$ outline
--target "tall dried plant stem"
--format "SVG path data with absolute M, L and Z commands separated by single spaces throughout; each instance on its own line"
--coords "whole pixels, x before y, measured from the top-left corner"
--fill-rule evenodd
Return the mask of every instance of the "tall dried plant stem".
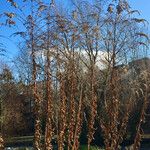
M 52 103 L 52 91 L 51 84 L 50 69 L 50 63 L 49 54 L 49 50 L 47 53 L 47 60 L 46 75 L 46 100 L 47 104 L 46 102 L 47 106 L 46 104 L 47 114 L 46 121 L 45 136 L 45 149 L 48 150 L 52 150 L 52 146 L 51 142 L 53 137 L 53 133 L 52 120 L 53 116 Z
M 118 134 L 115 145 L 115 149 L 117 149 L 119 145 L 123 140 L 123 138 L 126 132 L 127 124 L 128 126 L 129 115 L 132 109 L 132 104 L 131 99 L 128 104 L 125 105 L 126 109 L 126 111 L 122 119 L 121 126 L 119 130 L 118 128 L 118 132 L 117 136 Z
M 66 121 L 67 117 L 66 119 L 67 113 L 67 104 L 66 106 L 67 99 L 65 91 L 65 83 L 63 78 L 61 76 L 60 83 L 60 108 L 59 119 L 59 123 L 58 136 L 58 140 L 57 138 L 58 142 L 58 150 L 64 150 L 65 143 L 64 145 L 65 139 L 65 134 L 67 123 L 67 119 Z
M 146 89 L 145 91 L 145 95 L 143 95 L 144 99 L 142 109 L 140 115 L 139 122 L 137 126 L 136 135 L 134 140 L 133 149 L 135 150 L 139 150 L 140 148 L 140 143 L 142 139 L 142 128 L 141 127 L 143 122 L 144 124 L 145 118 L 145 112 L 147 108 L 148 98 L 148 91 L 147 87 L 148 89 L 147 85 L 144 85 Z
M 108 120 L 103 122 L 102 120 L 101 123 L 101 127 L 104 133 L 104 141 L 106 150 L 113 150 L 114 148 L 118 149 L 119 140 L 118 139 L 119 134 L 118 136 L 119 131 L 118 129 L 119 119 L 119 105 L 120 107 L 119 98 L 119 94 L 120 88 L 117 84 L 119 78 L 117 72 L 114 68 L 112 68 L 112 72 L 110 80 L 108 86 L 108 97 L 106 97 L 107 102 L 106 103 L 106 107 L 105 105 L 106 112 L 108 116 Z M 122 130 L 122 128 L 120 131 L 121 134 Z M 122 125 L 122 127 L 124 127 L 123 123 Z M 124 120 L 126 118 L 125 116 Z M 126 122 L 122 122 L 124 123 Z
M 81 89 L 79 103 L 77 115 L 76 123 L 74 137 L 73 143 L 74 141 L 72 148 L 72 150 L 78 150 L 79 148 L 79 142 L 80 144 L 79 139 L 80 135 L 82 126 L 82 121 L 83 117 L 82 119 L 82 114 L 83 110 L 82 112 L 83 108 L 82 110 L 83 106 L 83 88 L 81 84 Z
M 117 84 L 116 84 L 118 80 L 118 75 L 114 73 L 111 86 L 112 94 L 112 110 L 110 114 L 111 118 L 110 116 L 111 123 L 110 121 L 111 129 L 111 138 L 113 138 L 109 140 L 111 141 L 110 144 L 112 150 L 115 146 L 116 146 L 118 134 L 117 135 L 118 131 L 118 125 L 119 109 L 119 96 L 118 98 L 119 91 L 119 87 L 117 87 Z M 118 147 L 117 148 L 118 150 Z
M 70 88 L 70 105 L 69 112 L 68 127 L 68 150 L 70 150 L 72 148 L 72 144 L 74 139 L 75 123 L 76 110 L 75 109 L 75 102 L 76 86 L 76 77 L 74 67 L 74 63 L 73 61 L 70 65 L 70 70 L 68 75 Z
M 45 150 L 52 150 L 53 148 L 51 141 L 52 143 L 53 134 L 54 136 L 52 124 L 53 116 L 53 109 L 52 98 L 53 100 L 52 95 L 52 88 L 51 73 L 50 66 L 51 68 L 50 56 L 51 58 L 50 53 L 50 43 L 51 45 L 50 38 L 50 18 L 51 20 L 50 15 L 50 5 L 48 10 L 47 17 L 47 44 L 46 42 L 47 46 L 47 52 L 46 57 L 45 70 L 46 86 L 46 110 L 47 114 L 46 119 L 45 136 Z
M 87 134 L 88 138 L 88 150 L 90 150 L 90 145 L 94 137 L 93 136 L 95 132 L 95 130 L 94 126 L 95 120 L 97 113 L 97 97 L 95 89 L 95 81 L 96 83 L 95 78 L 94 66 L 92 66 L 91 73 L 92 73 L 91 78 L 91 100 L 90 111 L 91 109 L 90 114 L 88 126 L 88 136 Z
M 36 150 L 40 150 L 41 146 L 41 130 L 40 115 L 40 107 L 41 101 L 38 95 L 37 89 L 36 78 L 36 67 L 35 56 L 33 52 L 32 54 L 33 70 L 32 81 L 33 79 L 33 89 L 32 87 L 33 91 L 33 95 L 35 103 L 34 107 L 35 119 L 35 126 L 34 141 L 35 139 L 34 143 L 34 146 Z
M 37 87 L 36 79 L 37 73 L 36 62 L 35 47 L 33 32 L 34 32 L 34 24 L 33 19 L 31 16 L 31 29 L 30 33 L 31 41 L 31 49 L 32 63 L 33 67 L 32 76 L 33 85 L 32 87 L 34 100 L 35 104 L 34 105 L 35 121 L 35 126 L 34 141 L 34 146 L 35 150 L 40 150 L 41 148 L 41 129 L 40 114 L 40 108 L 41 100 L 38 94 Z M 32 12 L 32 16 L 33 16 L 33 10 Z

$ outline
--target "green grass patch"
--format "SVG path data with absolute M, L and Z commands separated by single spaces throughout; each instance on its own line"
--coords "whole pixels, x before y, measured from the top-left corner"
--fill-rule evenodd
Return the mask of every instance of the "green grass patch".
M 90 150 L 105 150 L 102 148 L 100 148 L 96 146 L 92 146 L 91 145 Z M 80 150 L 87 150 L 87 148 L 88 150 L 87 145 L 81 145 Z

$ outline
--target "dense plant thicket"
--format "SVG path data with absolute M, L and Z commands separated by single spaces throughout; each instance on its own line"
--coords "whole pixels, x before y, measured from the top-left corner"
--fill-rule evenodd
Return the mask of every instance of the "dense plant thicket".
M 84 140 L 90 150 L 90 146 L 94 139 L 99 134 L 103 139 L 106 150 L 117 150 L 130 130 L 130 118 L 134 116 L 135 110 L 138 110 L 138 116 L 134 128 L 134 141 L 133 146 L 134 150 L 139 149 L 142 132 L 142 125 L 144 122 L 149 96 L 149 76 L 148 65 L 145 63 L 150 59 L 139 59 L 145 56 L 148 43 L 148 37 L 143 31 L 146 24 L 144 19 L 135 18 L 139 12 L 131 8 L 126 0 L 106 1 L 98 0 L 94 2 L 82 1 L 73 1 L 68 11 L 58 5 L 58 3 L 53 1 L 50 3 L 46 1 L 32 0 L 23 1 L 17 4 L 12 0 L 8 0 L 8 5 L 13 6 L 13 12 L 4 11 L 3 15 L 9 27 L 21 26 L 23 28 L 13 34 L 13 36 L 19 35 L 23 38 L 20 44 L 20 53 L 16 59 L 15 64 L 18 70 L 19 82 L 15 84 L 12 78 L 11 72 L 8 68 L 4 68 L 1 74 L 1 89 L 3 90 L 1 98 L 4 108 L 1 114 L 4 118 L 1 122 L 5 132 L 10 130 L 11 135 L 19 133 L 26 129 L 32 133 L 32 121 L 34 117 L 34 146 L 35 150 L 52 150 L 53 146 L 52 141 L 54 136 L 59 150 L 67 149 L 76 150 L 80 148 L 80 144 Z M 44 143 L 40 141 L 43 134 L 44 136 Z M 14 125 L 13 131 L 8 127 Z M 27 118 L 31 121 L 27 123 Z M 139 65 L 135 63 L 139 61 Z M 143 66 L 142 70 L 139 66 Z

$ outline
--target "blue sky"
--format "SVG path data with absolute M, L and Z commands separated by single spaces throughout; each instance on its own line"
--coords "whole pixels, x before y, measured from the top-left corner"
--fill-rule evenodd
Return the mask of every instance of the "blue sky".
M 132 9 L 139 10 L 139 11 L 141 14 L 142 15 L 138 18 L 143 18 L 147 20 L 150 23 L 150 0 L 129 0 L 129 4 L 131 5 Z M 6 56 L 10 59 L 7 59 L 11 61 L 11 57 L 12 58 L 16 55 L 17 55 L 18 52 L 17 43 L 19 39 L 20 38 L 14 38 L 8 39 L 4 38 L 0 38 L 0 42 L 3 43 L 7 51 L 7 55 Z M 0 35 L 6 36 L 6 37 L 11 35 L 14 31 L 11 29 L 7 27 L 3 27 L 5 28 L 0 28 Z M 5 10 L 10 11 L 11 7 L 8 6 L 8 4 L 6 4 L 6 0 L 0 0 L 0 14 L 5 8 Z M 67 0 L 63 0 L 59 3 L 61 4 L 65 1 L 66 2 Z M 16 0 L 16 2 L 18 2 L 21 0 Z M 150 28 L 150 24 L 148 26 L 149 30 Z M 66 4 L 67 6 L 67 3 Z
M 146 19 L 150 24 L 150 0 L 129 0 L 129 2 L 132 8 L 136 10 L 140 10 L 139 11 L 141 14 L 141 18 L 142 18 Z M 150 29 L 150 25 L 149 23 L 149 27 Z

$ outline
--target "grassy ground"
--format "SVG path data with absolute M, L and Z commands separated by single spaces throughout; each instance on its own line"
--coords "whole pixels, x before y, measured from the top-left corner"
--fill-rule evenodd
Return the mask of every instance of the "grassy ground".
M 91 146 L 90 150 L 104 150 L 104 149 L 94 146 Z M 82 145 L 80 149 L 81 150 L 87 150 L 87 145 Z
M 12 137 L 5 139 L 4 138 L 5 144 L 5 146 L 11 146 L 9 147 L 13 146 L 11 147 L 17 146 L 15 147 L 22 146 L 31 146 L 33 145 L 33 141 L 34 137 L 32 136 L 24 136 L 20 137 Z M 142 138 L 142 147 L 148 147 L 150 150 L 150 134 L 146 134 L 148 135 L 143 135 Z M 92 145 L 90 150 L 104 150 L 104 149 L 93 146 Z M 87 145 L 82 145 L 80 149 L 81 150 L 87 150 Z M 42 140 L 43 142 L 44 138 L 42 135 Z M 55 143 L 54 144 L 55 146 Z

